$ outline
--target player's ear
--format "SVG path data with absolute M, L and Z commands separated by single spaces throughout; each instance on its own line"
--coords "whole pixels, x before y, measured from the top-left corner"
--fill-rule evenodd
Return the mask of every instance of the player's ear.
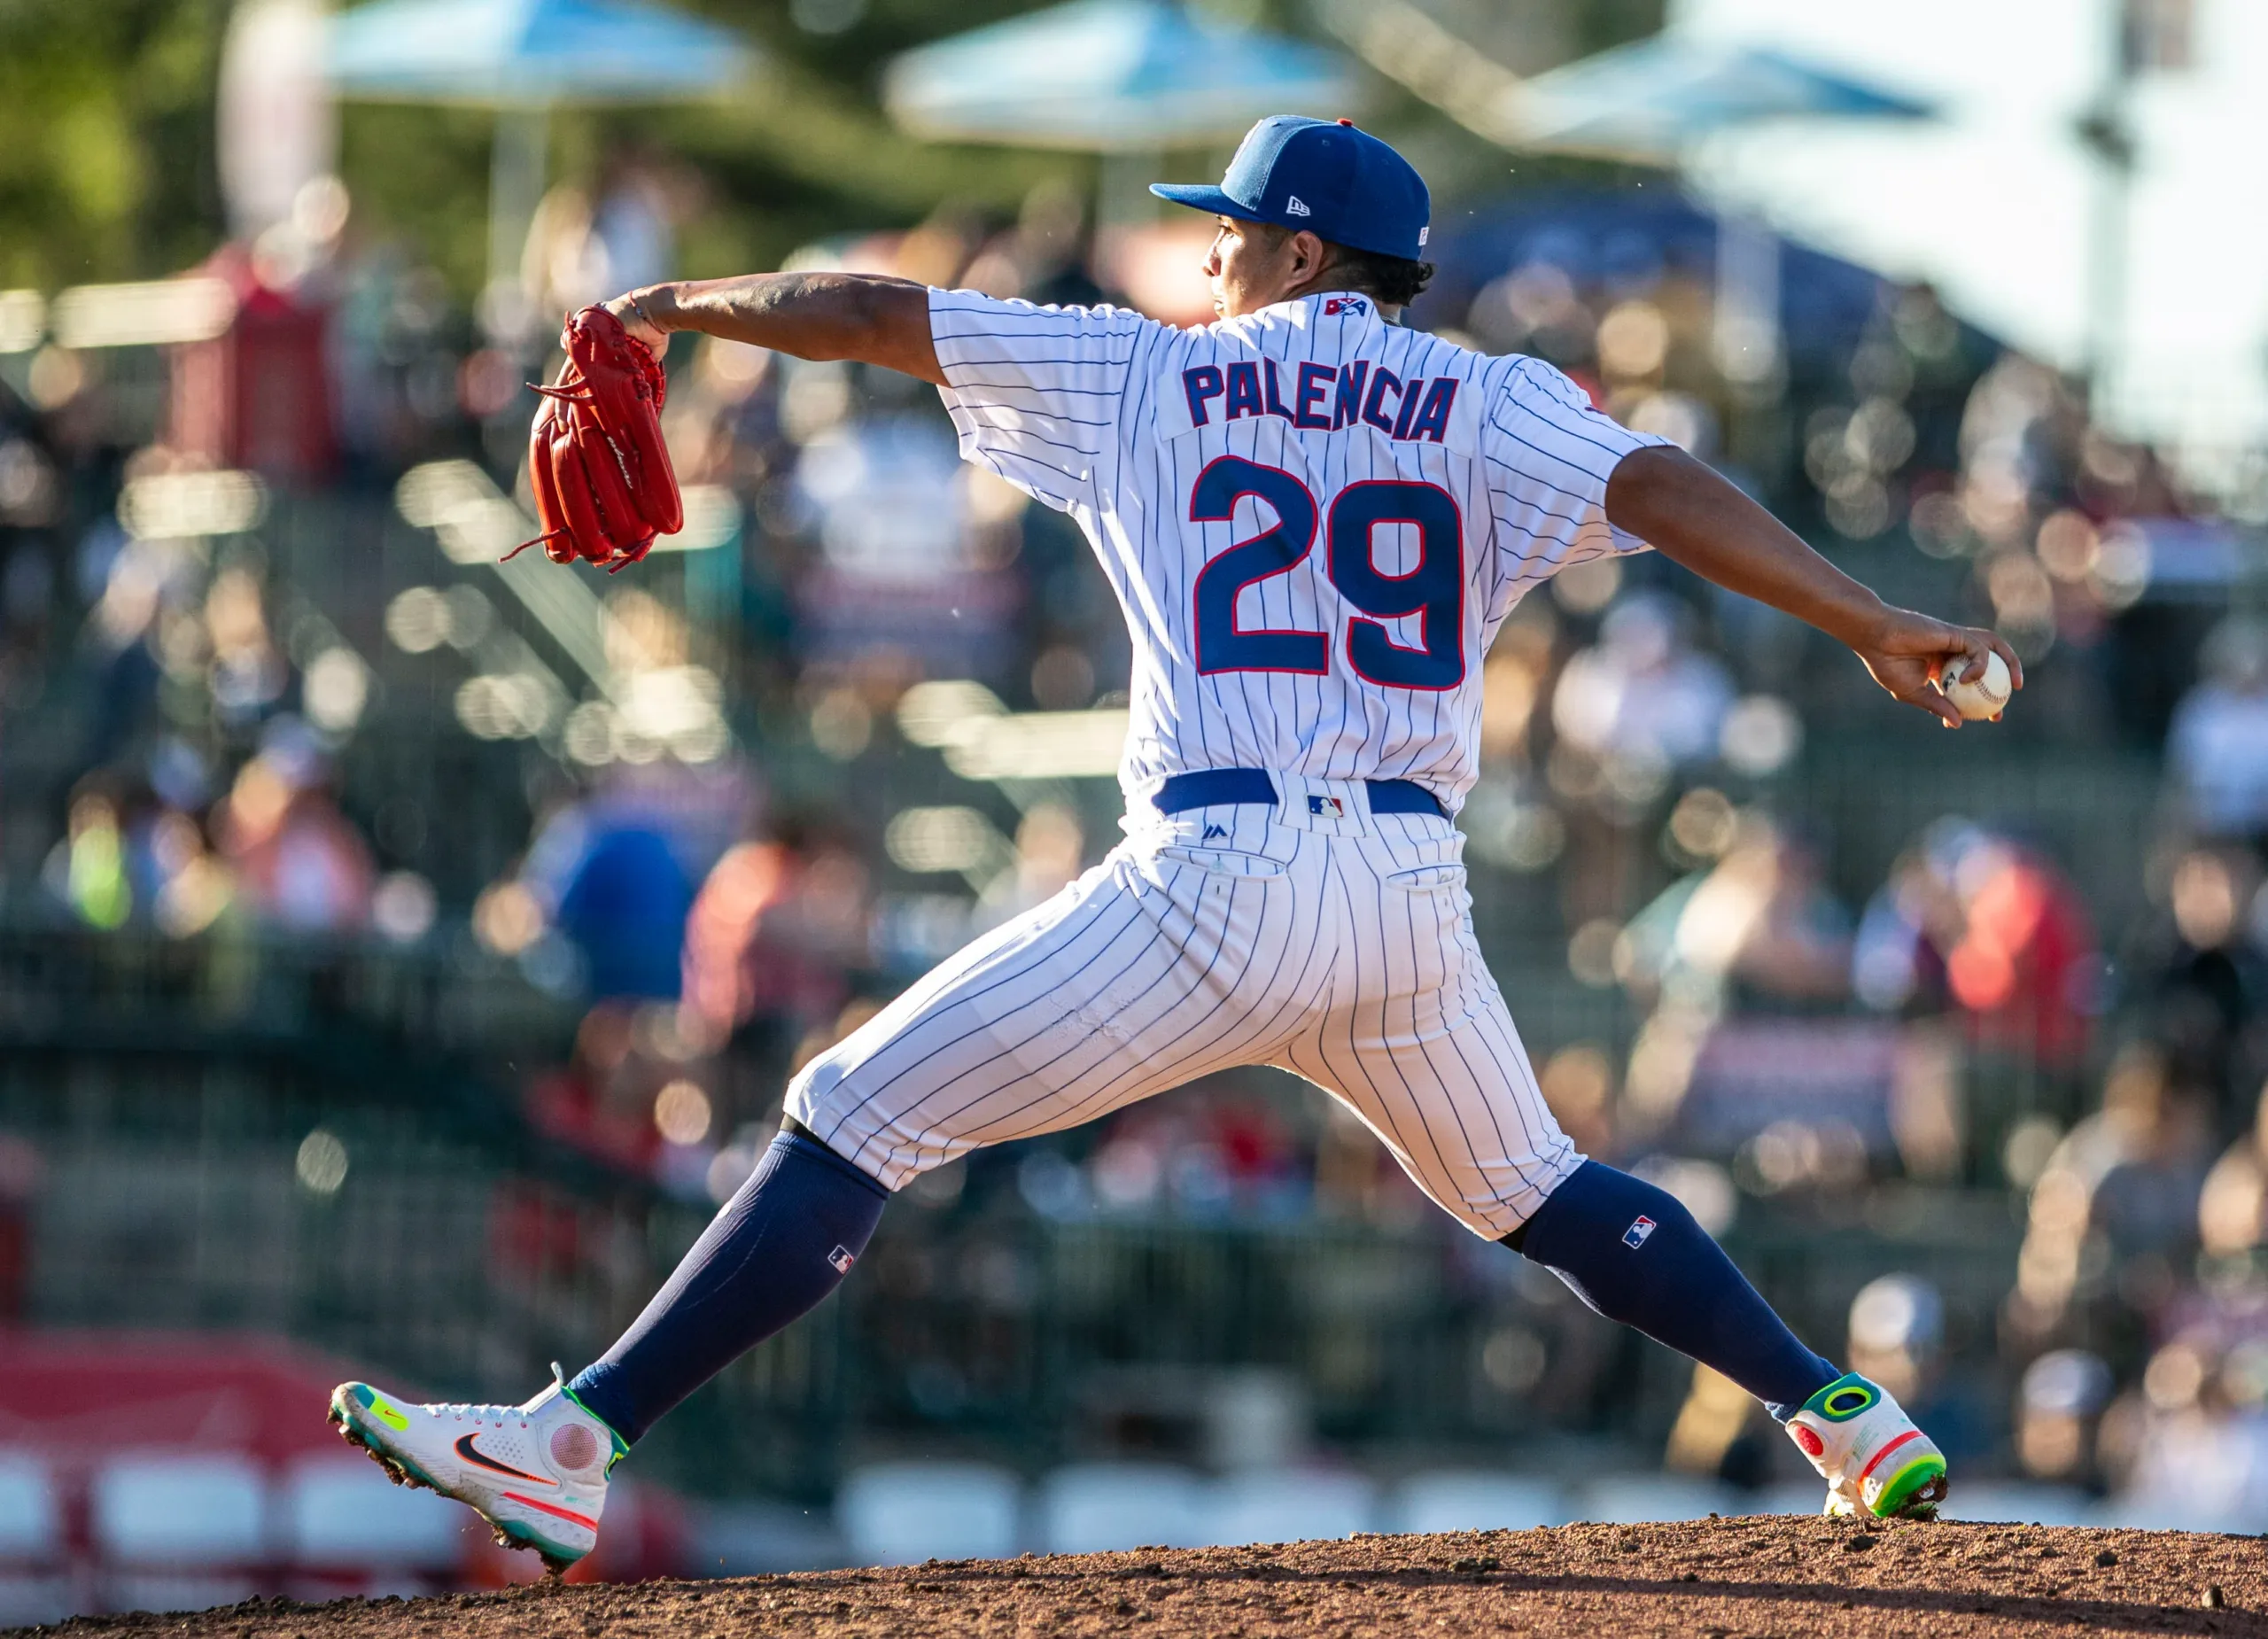
M 1312 231 L 1302 229 L 1293 234 L 1289 245 L 1291 262 L 1287 271 L 1291 281 L 1295 284 L 1303 283 L 1319 275 L 1324 269 L 1329 253 L 1324 243 Z

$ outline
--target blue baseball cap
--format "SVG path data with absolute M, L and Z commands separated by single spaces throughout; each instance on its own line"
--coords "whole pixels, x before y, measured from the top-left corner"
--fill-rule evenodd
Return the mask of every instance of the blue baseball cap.
M 1161 198 L 1211 214 L 1311 231 L 1330 244 L 1415 261 L 1425 252 L 1430 214 L 1430 193 L 1418 172 L 1392 146 L 1341 120 L 1333 121 L 1284 115 L 1262 119 L 1244 137 L 1220 185 L 1155 183 L 1150 191 Z

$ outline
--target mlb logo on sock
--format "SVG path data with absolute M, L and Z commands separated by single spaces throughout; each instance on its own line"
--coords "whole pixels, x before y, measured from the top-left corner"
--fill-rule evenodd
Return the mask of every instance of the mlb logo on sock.
M 827 1262 L 841 1274 L 847 1274 L 856 1261 L 855 1256 L 848 1248 L 837 1244 L 827 1255 Z
M 1342 799 L 1333 796 L 1311 795 L 1307 799 L 1310 815 L 1337 818 L 1344 818 L 1345 811 Z
M 1634 1250 L 1642 1247 L 1656 1228 L 1656 1222 L 1649 1216 L 1641 1215 L 1633 1221 L 1622 1236 L 1623 1242 Z

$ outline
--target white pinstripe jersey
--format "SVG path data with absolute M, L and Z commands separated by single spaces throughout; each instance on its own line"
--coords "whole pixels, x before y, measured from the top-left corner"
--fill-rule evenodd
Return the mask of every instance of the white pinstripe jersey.
M 931 291 L 931 329 L 962 455 L 1074 518 L 1098 552 L 1133 633 L 1131 721 L 1121 777 L 1130 800 L 1184 770 L 1248 766 L 1331 780 L 1411 778 L 1455 811 L 1474 780 L 1485 650 L 1518 597 L 1568 564 L 1643 548 L 1604 517 L 1605 482 L 1624 454 L 1657 440 L 1601 416 L 1566 376 L 1531 357 L 1490 357 L 1384 321 L 1369 296 L 1323 291 L 1204 327 L 1180 330 L 1122 309 L 1039 307 L 962 291 Z

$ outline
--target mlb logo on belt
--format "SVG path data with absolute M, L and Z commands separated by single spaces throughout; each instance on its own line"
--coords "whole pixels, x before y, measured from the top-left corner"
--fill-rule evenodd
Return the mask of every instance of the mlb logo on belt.
M 1345 814 L 1343 801 L 1336 796 L 1310 795 L 1307 800 L 1310 815 L 1337 818 L 1343 818 Z
M 1641 1247 L 1657 1227 L 1655 1220 L 1642 1214 L 1633 1221 L 1622 1236 L 1623 1242 L 1633 1250 Z
M 1367 311 L 1364 298 L 1348 296 L 1326 299 L 1323 310 L 1324 316 L 1359 315 Z

